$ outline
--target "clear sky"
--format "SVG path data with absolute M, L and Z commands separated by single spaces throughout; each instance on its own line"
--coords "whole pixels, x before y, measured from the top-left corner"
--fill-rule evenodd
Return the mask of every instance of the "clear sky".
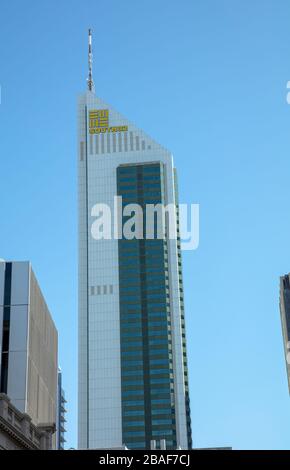
M 0 199 L 1 203 L 0 258 L 31 261 L 59 331 L 59 356 L 68 403 L 68 446 L 76 446 L 77 414 L 77 183 L 76 160 L 76 96 L 85 89 L 87 72 L 87 28 L 92 27 L 94 34 L 94 76 L 97 94 L 173 152 L 179 175 L 180 202 L 200 204 L 200 244 L 198 251 L 183 253 L 193 437 L 197 447 L 232 445 L 236 449 L 290 449 L 290 399 L 288 394 L 278 305 L 279 276 L 290 271 L 289 241 L 290 237 L 289 203 L 290 199 L 290 107 L 286 102 L 286 84 L 290 77 L 290 5 L 288 0 L 122 0 L 42 0 L 2 0 L 0 12 L 0 79 L 2 94 L 0 109 Z

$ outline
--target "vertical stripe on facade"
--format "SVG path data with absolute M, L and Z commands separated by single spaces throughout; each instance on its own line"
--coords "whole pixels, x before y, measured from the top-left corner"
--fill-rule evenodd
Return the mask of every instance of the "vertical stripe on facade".
M 86 139 L 85 148 L 86 180 L 86 187 L 85 185 L 86 191 L 86 287 L 87 285 L 86 294 L 87 316 L 87 448 L 89 448 L 89 300 L 88 296 L 89 276 L 89 232 L 88 209 L 88 125 L 87 121 L 88 119 L 87 115 L 88 111 L 86 105 L 85 110 L 85 131 Z
M 4 292 L 3 321 L 2 345 L 1 358 L 1 377 L 0 392 L 7 394 L 8 374 L 9 352 L 10 321 L 11 305 L 11 291 L 12 269 L 12 263 L 6 263 L 5 266 Z
M 184 298 L 183 280 L 182 271 L 182 264 L 181 245 L 180 236 L 179 213 L 179 203 L 178 188 L 177 173 L 174 168 L 174 177 L 175 199 L 176 206 L 177 224 L 177 248 L 178 262 L 179 294 L 180 299 L 181 319 L 181 325 L 182 343 L 183 355 L 184 377 L 185 399 L 186 423 L 187 429 L 188 449 L 192 449 L 192 441 L 191 418 L 189 388 L 188 368 L 187 357 L 186 333 L 185 326 Z
M 151 440 L 166 439 L 168 449 L 176 449 L 175 401 L 172 356 L 170 304 L 169 297 L 167 239 L 156 239 L 127 240 L 123 239 L 119 241 L 120 322 L 121 345 L 122 409 L 122 420 L 123 442 L 129 448 L 149 449 Z M 123 197 L 123 207 L 130 203 L 138 203 L 143 209 L 144 215 L 146 204 L 164 203 L 164 191 L 163 164 L 126 165 L 117 167 L 117 181 L 118 195 Z M 143 227 L 146 228 L 146 220 L 143 216 Z M 127 222 L 125 217 L 123 223 Z

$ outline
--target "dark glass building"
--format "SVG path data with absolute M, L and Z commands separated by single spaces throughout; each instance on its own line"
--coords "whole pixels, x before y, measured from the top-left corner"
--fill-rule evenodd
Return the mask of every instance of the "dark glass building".
M 284 346 L 286 363 L 289 391 L 290 393 L 290 274 L 286 274 L 280 278 L 280 309 L 282 328 Z
M 167 448 L 176 449 L 177 445 L 173 355 L 169 273 L 168 244 L 166 236 L 162 239 L 146 239 L 145 229 L 146 225 L 146 204 L 165 204 L 164 164 L 158 163 L 122 165 L 117 168 L 117 193 L 122 197 L 123 207 L 136 202 L 143 210 L 143 239 L 131 240 L 123 239 L 119 241 L 120 317 L 121 370 L 122 382 L 122 423 L 123 441 L 128 448 L 150 448 L 150 441 L 165 439 Z M 190 413 L 188 395 L 187 366 L 185 361 L 185 371 L 184 382 L 186 394 L 186 406 L 188 441 L 191 447 Z M 186 348 L 183 316 L 182 326 L 184 338 L 183 342 L 184 354 L 186 361 Z M 180 268 L 179 272 L 181 277 L 181 258 L 179 258 Z M 180 276 L 180 289 L 182 293 L 182 281 Z M 123 217 L 123 225 L 129 217 Z M 157 237 L 157 223 L 154 235 Z

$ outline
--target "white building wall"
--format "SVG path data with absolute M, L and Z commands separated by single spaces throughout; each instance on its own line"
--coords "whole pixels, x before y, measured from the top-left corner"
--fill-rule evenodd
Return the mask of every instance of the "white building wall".
M 87 224 L 86 195 L 86 165 L 85 161 L 86 147 L 86 129 L 85 114 L 86 96 L 80 98 L 78 108 L 78 172 L 79 176 L 78 181 L 78 202 L 79 224 L 79 261 L 78 270 L 79 274 L 78 291 L 79 313 L 78 320 L 78 361 L 79 365 L 78 372 L 78 444 L 79 448 L 88 448 L 87 437 L 87 367 L 87 297 L 88 292 L 87 273 Z

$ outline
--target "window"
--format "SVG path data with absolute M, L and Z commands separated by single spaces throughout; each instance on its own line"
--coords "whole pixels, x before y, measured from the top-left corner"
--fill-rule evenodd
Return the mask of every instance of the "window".
M 158 408 L 159 409 L 152 409 L 151 412 L 152 415 L 160 415 L 162 414 L 171 415 L 171 408 L 166 408 L 162 409 Z
M 144 419 L 143 419 L 139 421 L 127 421 L 123 422 L 124 427 L 130 427 L 137 426 L 135 427 L 143 426 L 141 427 L 145 426 Z
M 169 377 L 164 377 L 166 378 L 158 379 L 154 379 L 156 378 L 152 379 L 151 377 L 150 382 L 152 384 L 167 384 L 167 382 L 169 386 L 170 380 L 169 382 Z
M 144 436 L 145 438 L 145 431 L 125 431 L 127 432 L 123 432 L 123 435 L 126 439 L 126 437 L 137 436 Z
M 152 433 L 153 436 L 168 436 L 172 434 L 173 432 L 173 430 L 153 430 Z
M 142 400 L 127 400 L 127 402 L 125 398 L 124 402 L 125 408 L 132 406 L 144 406 L 144 401 Z
M 157 419 L 152 421 L 152 425 L 171 425 L 172 423 L 172 419 Z
M 126 390 L 128 391 L 123 391 L 122 394 L 123 397 L 135 395 L 144 395 L 144 390 Z
M 127 410 L 123 412 L 123 415 L 126 416 L 144 416 L 144 409 L 142 410 Z

